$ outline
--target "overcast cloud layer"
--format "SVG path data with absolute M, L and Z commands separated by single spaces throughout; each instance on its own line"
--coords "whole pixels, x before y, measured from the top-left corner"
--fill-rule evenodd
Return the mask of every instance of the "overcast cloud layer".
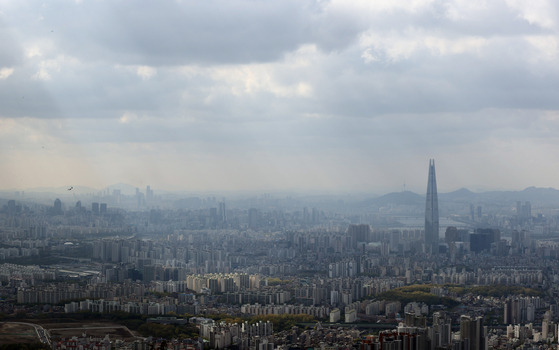
M 195 190 L 343 190 L 398 191 L 405 182 L 409 190 L 425 191 L 429 158 L 436 158 L 439 189 L 444 191 L 465 187 L 476 189 L 521 189 L 530 185 L 559 188 L 559 6 L 557 1 L 486 0 L 287 1 L 83 1 L 38 2 L 34 1 L 0 1 L 0 188 L 78 185 L 101 187 L 120 182 L 157 188 Z

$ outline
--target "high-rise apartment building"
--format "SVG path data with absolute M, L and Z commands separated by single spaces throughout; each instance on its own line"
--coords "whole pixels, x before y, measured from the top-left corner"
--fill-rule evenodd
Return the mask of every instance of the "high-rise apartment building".
M 94 202 L 93 204 L 92 202 L 92 213 L 95 215 L 99 215 L 100 211 L 100 207 L 98 202 Z
M 348 228 L 348 235 L 351 239 L 352 248 L 356 248 L 358 242 L 367 242 L 369 241 L 370 231 L 370 226 L 367 224 L 351 224 Z
M 486 338 L 485 330 L 483 324 L 483 317 L 477 317 L 473 318 L 468 316 L 462 315 L 460 318 L 460 338 L 463 343 L 461 348 L 465 350 L 483 350 L 487 349 L 485 336 Z
M 227 219 L 225 202 L 220 202 L 219 204 L 219 208 L 218 217 L 219 223 L 221 228 L 226 228 L 227 224 Z
M 149 185 L 146 188 L 146 195 L 145 199 L 147 204 L 152 204 L 152 203 L 154 199 L 154 195 L 153 191 Z
M 62 209 L 62 205 L 61 200 L 57 198 L 54 202 L 54 204 L 53 211 L 54 215 L 62 215 L 63 213 Z
M 435 169 L 435 163 L 432 158 L 429 162 L 429 166 L 428 181 L 426 199 L 425 222 L 425 251 L 434 254 L 438 254 L 439 228 L 439 223 L 438 200 L 436 180 Z

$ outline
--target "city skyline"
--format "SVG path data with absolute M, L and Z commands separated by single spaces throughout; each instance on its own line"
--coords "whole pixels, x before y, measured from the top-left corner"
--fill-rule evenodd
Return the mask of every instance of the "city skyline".
M 406 183 L 394 187 L 356 188 L 289 188 L 285 189 L 272 187 L 264 188 L 225 189 L 211 188 L 197 189 L 182 187 L 171 187 L 163 185 L 145 184 L 137 185 L 120 182 L 98 187 L 87 186 L 78 184 L 54 186 L 26 187 L 10 187 L 0 188 L 0 193 L 6 194 L 43 193 L 66 195 L 90 195 L 102 193 L 111 194 L 115 189 L 124 195 L 134 195 L 137 188 L 141 193 L 146 194 L 146 187 L 151 187 L 151 192 L 159 194 L 170 194 L 174 193 L 188 195 L 231 195 L 235 196 L 240 195 L 340 195 L 359 195 L 377 197 L 398 193 L 408 192 L 425 197 L 425 185 L 412 188 Z M 476 194 L 485 194 L 494 192 L 511 193 L 519 193 L 532 190 L 537 191 L 559 191 L 559 188 L 551 187 L 542 187 L 530 185 L 517 188 L 493 188 L 481 186 L 471 188 L 463 186 L 447 188 L 436 191 L 445 194 L 457 193 L 464 190 Z M 423 179 L 428 182 L 428 177 Z
M 308 1 L 260 2 L 247 1 L 213 2 L 70 2 L 64 3 L 2 2 L 0 29 L 4 49 L 0 56 L 0 182 L 2 189 L 77 186 L 100 188 L 120 182 L 173 190 L 249 190 L 253 191 L 290 190 L 387 193 L 406 188 L 418 193 L 424 192 L 424 160 L 436 157 L 441 178 L 439 189 L 446 192 L 464 187 L 475 191 L 492 189 L 519 190 L 530 186 L 559 188 L 559 163 L 553 161 L 559 153 L 559 84 L 558 3 L 543 0 L 525 4 L 517 1 L 413 1 Z

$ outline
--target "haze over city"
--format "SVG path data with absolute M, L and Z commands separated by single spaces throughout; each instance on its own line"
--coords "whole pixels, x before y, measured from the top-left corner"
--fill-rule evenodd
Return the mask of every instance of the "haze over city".
M 190 190 L 293 190 L 393 192 L 406 188 L 419 193 L 425 192 L 427 159 L 436 158 L 440 190 L 522 189 L 531 186 L 559 188 L 559 137 L 558 3 L 551 1 L 294 1 L 265 2 L 243 1 L 94 2 L 80 1 L 55 2 L 1 1 L 0 32 L 3 49 L 0 54 L 0 188 L 19 189 L 83 185 L 98 188 L 121 182 L 144 188 L 148 183 L 156 188 Z

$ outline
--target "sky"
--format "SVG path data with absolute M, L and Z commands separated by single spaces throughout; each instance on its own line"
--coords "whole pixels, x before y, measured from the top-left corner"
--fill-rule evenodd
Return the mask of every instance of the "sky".
M 0 1 L 0 189 L 70 186 L 106 187 L 117 182 L 168 190 L 343 191 L 393 192 L 405 188 L 420 193 L 426 190 L 429 159 L 435 158 L 439 191 L 503 189 L 519 190 L 531 186 L 559 188 L 559 2 L 552 0 L 385 0 L 153 1 L 134 0 L 54 1 Z

